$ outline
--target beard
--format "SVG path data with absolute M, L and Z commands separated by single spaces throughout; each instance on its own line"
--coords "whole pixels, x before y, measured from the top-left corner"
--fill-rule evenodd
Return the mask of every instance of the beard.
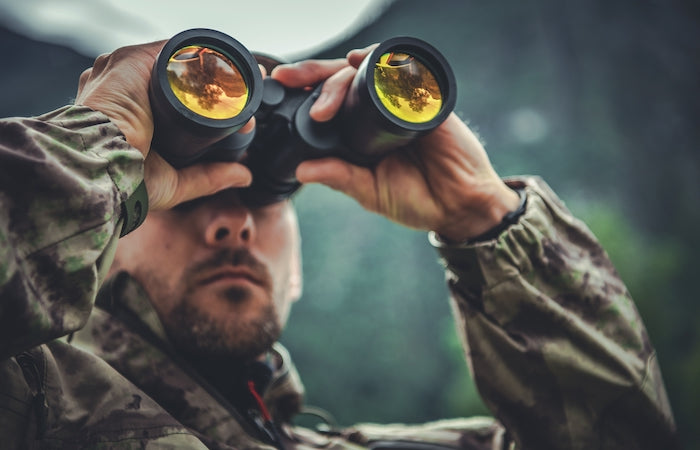
M 162 321 L 171 342 L 179 354 L 192 361 L 251 361 L 268 352 L 281 335 L 281 325 L 276 310 L 272 292 L 272 282 L 266 267 L 257 260 L 245 249 L 233 250 L 223 250 L 210 259 L 191 268 L 187 274 L 196 275 L 224 264 L 245 265 L 259 275 L 263 281 L 265 298 L 254 298 L 252 290 L 246 287 L 230 287 L 214 293 L 222 300 L 231 305 L 231 311 L 225 315 L 214 315 L 199 305 L 195 296 L 196 287 L 191 284 Z M 197 278 L 185 275 L 184 280 L 191 280 Z M 240 309 L 243 314 L 236 314 L 236 308 Z M 255 308 L 255 314 L 248 313 Z

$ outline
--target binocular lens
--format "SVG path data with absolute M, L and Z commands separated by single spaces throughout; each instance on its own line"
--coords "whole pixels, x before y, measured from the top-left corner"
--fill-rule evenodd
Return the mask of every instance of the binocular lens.
M 381 55 L 374 68 L 374 86 L 379 99 L 387 110 L 398 118 L 411 123 L 423 123 L 428 122 L 437 116 L 442 106 L 442 94 L 440 86 L 435 76 L 429 68 L 415 57 L 409 54 L 391 51 Z
M 168 83 L 173 93 L 183 105 L 193 112 L 202 116 L 213 119 L 229 119 L 238 115 L 246 105 L 249 97 L 249 88 L 239 68 L 225 55 L 211 48 L 195 45 L 191 45 L 177 50 L 169 59 L 166 67 Z

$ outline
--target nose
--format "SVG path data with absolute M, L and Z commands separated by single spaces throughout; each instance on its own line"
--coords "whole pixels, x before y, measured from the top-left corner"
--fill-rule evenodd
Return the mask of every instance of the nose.
M 230 205 L 219 205 L 213 209 L 211 219 L 207 224 L 205 228 L 204 237 L 206 244 L 210 246 L 247 246 L 253 241 L 255 232 L 255 226 L 252 213 L 247 207 L 240 205 L 234 206 Z

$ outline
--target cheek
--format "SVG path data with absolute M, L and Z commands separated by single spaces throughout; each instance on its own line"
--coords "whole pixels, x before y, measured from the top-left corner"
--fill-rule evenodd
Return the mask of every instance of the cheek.
M 176 258 L 177 253 L 181 252 L 181 246 L 175 245 L 177 238 L 168 233 L 153 231 L 154 232 L 145 233 L 142 239 L 138 242 L 131 246 L 137 254 L 138 259 L 150 265 L 154 265 L 156 262 L 161 263 L 166 263 Z
M 268 264 L 274 272 L 272 275 L 276 276 L 281 273 L 288 273 L 290 267 L 294 258 L 294 254 L 298 251 L 299 240 L 297 224 L 291 215 L 274 220 L 260 226 L 258 235 L 260 239 L 259 247 L 265 255 L 268 260 Z
M 139 228 L 119 241 L 117 253 L 117 265 L 120 269 L 128 271 L 145 285 L 151 284 L 153 279 L 158 279 L 164 285 L 172 286 L 173 280 L 177 280 L 184 268 L 191 252 L 187 245 L 187 240 L 173 232 L 171 227 L 167 227 L 158 220 L 147 221 Z
M 273 296 L 280 319 L 284 322 L 290 306 L 290 300 L 298 298 L 301 288 L 301 266 L 300 239 L 296 217 L 292 211 L 286 217 L 279 217 L 260 233 L 261 240 L 259 247 L 264 255 L 273 280 Z

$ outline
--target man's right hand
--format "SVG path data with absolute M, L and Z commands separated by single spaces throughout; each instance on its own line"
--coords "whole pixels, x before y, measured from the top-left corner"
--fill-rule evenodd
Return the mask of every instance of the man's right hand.
M 145 158 L 144 177 L 149 196 L 149 210 L 167 209 L 185 201 L 212 194 L 227 188 L 248 186 L 252 178 L 250 171 L 242 164 L 226 162 L 203 163 L 176 170 L 155 152 L 149 151 L 153 134 L 153 121 L 148 92 L 152 67 L 165 41 L 126 47 L 97 58 L 92 68 L 88 69 L 81 75 L 75 103 L 104 113 L 123 133 L 128 143 L 140 151 Z M 251 132 L 255 126 L 253 119 L 238 132 Z

